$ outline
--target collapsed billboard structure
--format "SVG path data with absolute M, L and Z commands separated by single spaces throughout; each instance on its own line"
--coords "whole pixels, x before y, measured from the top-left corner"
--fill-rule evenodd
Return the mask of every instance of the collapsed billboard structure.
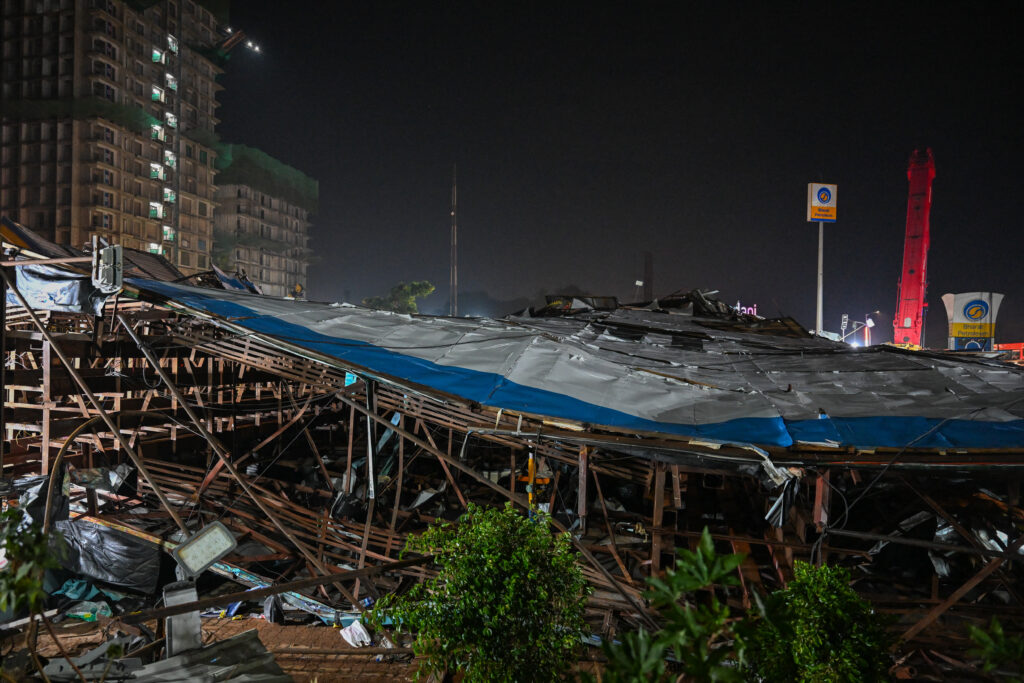
M 840 561 L 854 569 L 858 590 L 895 615 L 906 646 L 926 653 L 938 643 L 967 642 L 962 623 L 979 623 L 992 615 L 1024 618 L 1020 587 L 1024 518 L 1019 489 L 1024 466 L 1024 370 L 998 361 L 884 347 L 858 349 L 810 335 L 792 320 L 742 315 L 698 290 L 628 307 L 572 298 L 499 320 L 402 315 L 348 305 L 279 299 L 193 284 L 151 270 L 128 272 L 123 293 L 107 300 L 99 315 L 37 309 L 20 291 L 7 295 L 4 472 L 14 497 L 36 486 L 35 510 L 77 543 L 71 571 L 144 593 L 154 591 L 160 562 L 139 563 L 215 520 L 233 532 L 239 546 L 209 570 L 248 586 L 265 587 L 304 579 L 303 588 L 283 591 L 283 602 L 326 623 L 346 623 L 369 601 L 432 573 L 426 562 L 397 561 L 406 538 L 437 518 L 455 518 L 469 503 L 541 505 L 572 535 L 594 590 L 587 609 L 595 634 L 604 637 L 654 620 L 641 596 L 645 577 L 657 574 L 707 526 L 723 549 L 745 553 L 735 604 L 750 605 L 751 592 L 785 585 L 796 559 Z M 38 241 L 18 258 L 67 256 Z M 307 577 L 329 577 L 312 588 Z

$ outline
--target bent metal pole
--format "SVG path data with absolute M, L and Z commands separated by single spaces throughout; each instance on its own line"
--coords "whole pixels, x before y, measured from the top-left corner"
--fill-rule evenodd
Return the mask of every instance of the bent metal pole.
M 0 268 L 0 276 L 24 308 L 36 326 L 63 364 L 68 373 L 80 388 L 118 441 L 121 446 L 174 522 L 182 532 L 188 534 L 188 529 L 172 506 L 162 490 L 153 479 L 143 462 L 141 456 L 137 454 L 93 393 L 41 321 L 22 294 L 4 271 Z
M 286 528 L 279 518 L 269 507 L 251 488 L 241 476 L 230 459 L 228 451 L 218 439 L 205 428 L 202 421 L 162 368 L 149 347 L 145 345 L 132 327 L 122 315 L 117 315 L 118 320 L 160 377 L 170 393 L 175 397 L 190 419 L 202 438 L 206 440 L 217 455 L 225 468 L 238 483 L 245 493 L 289 542 L 312 564 L 324 573 L 331 573 L 321 561 L 291 532 Z M 354 604 L 359 604 L 354 595 L 339 582 L 334 584 L 344 596 Z

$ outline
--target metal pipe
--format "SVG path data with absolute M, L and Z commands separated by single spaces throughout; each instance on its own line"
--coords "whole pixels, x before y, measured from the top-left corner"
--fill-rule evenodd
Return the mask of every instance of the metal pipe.
M 27 301 L 3 269 L 0 269 L 0 276 L 15 295 L 43 336 L 64 365 L 68 373 L 78 385 L 108 427 L 159 500 L 161 504 L 181 531 L 187 534 L 188 529 L 171 505 L 166 496 L 151 476 L 140 455 L 135 452 L 73 365 L 50 334 Z
M 148 347 L 144 344 L 135 331 L 122 315 L 118 315 L 118 319 L 131 338 L 137 345 L 171 393 L 183 408 L 200 434 L 211 446 L 225 467 L 247 495 L 277 528 L 296 548 L 306 559 L 323 572 L 330 573 L 319 560 L 290 532 L 273 512 L 252 490 L 239 473 L 230 459 L 227 451 L 217 438 L 208 431 L 179 390 L 170 379 Z M 353 603 L 357 603 L 355 597 L 339 583 L 334 584 L 344 596 Z
M 900 545 L 905 545 L 941 551 L 950 551 L 1013 560 L 1024 563 L 1024 555 L 1018 552 L 1012 552 L 940 543 L 904 537 L 895 537 L 886 535 L 851 531 L 840 529 L 827 529 L 826 534 L 830 535 L 876 541 L 888 542 Z
M 529 509 L 529 503 L 521 497 L 512 493 L 479 474 L 472 468 L 456 459 L 451 457 L 405 430 L 376 415 L 372 415 L 364 408 L 354 401 L 339 393 L 337 397 L 342 402 L 370 417 L 375 421 L 386 426 L 397 434 L 414 444 L 467 474 L 475 480 L 496 491 L 520 506 Z M 597 559 L 583 544 L 573 538 L 573 545 L 594 568 L 598 570 L 601 574 L 651 628 L 658 628 L 656 624 L 640 603 L 623 588 L 621 584 Z M 554 518 L 550 518 L 551 523 L 559 532 L 568 533 L 567 529 Z
M 362 577 L 367 577 L 386 572 L 429 563 L 433 558 L 432 554 L 420 557 L 397 561 L 371 567 L 345 571 L 323 576 L 309 577 L 266 587 L 208 597 L 191 602 L 129 614 L 120 619 L 127 623 L 139 623 L 153 619 L 182 614 L 193 611 L 227 604 L 238 601 L 257 600 L 274 595 L 333 583 L 341 579 L 347 580 Z

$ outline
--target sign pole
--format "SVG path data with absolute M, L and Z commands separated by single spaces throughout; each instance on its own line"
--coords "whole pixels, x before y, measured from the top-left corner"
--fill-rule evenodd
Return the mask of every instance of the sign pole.
M 819 235 L 817 273 L 817 291 L 816 322 L 815 333 L 819 335 L 822 333 L 823 325 L 823 248 L 824 222 L 819 221 Z
M 819 336 L 823 334 L 823 258 L 824 222 L 834 223 L 837 218 L 837 186 L 833 184 L 815 183 L 809 183 L 807 187 L 807 222 L 818 222 L 818 250 L 816 308 L 816 321 L 814 333 Z

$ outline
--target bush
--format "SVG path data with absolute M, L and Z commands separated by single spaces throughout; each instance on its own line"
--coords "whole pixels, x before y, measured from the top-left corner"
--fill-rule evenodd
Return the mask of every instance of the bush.
M 415 630 L 414 652 L 423 659 L 418 676 L 428 672 L 463 671 L 467 682 L 483 681 L 524 682 L 554 680 L 574 666 L 584 630 L 583 612 L 588 589 L 568 534 L 553 535 L 548 528 L 548 515 L 535 513 L 529 517 L 516 511 L 509 502 L 503 510 L 471 506 L 456 524 L 438 524 L 408 541 L 406 550 L 433 554 L 440 571 L 436 578 L 415 586 L 404 596 L 387 595 L 375 609 L 375 618 L 391 617 L 401 630 Z
M 641 628 L 639 632 L 625 634 L 619 643 L 606 642 L 602 648 L 609 661 L 602 678 L 602 683 L 635 683 L 676 680 L 679 675 L 666 672 L 665 658 L 670 652 L 684 671 L 688 680 L 707 681 L 742 681 L 743 677 L 740 667 L 743 661 L 745 642 L 742 636 L 742 624 L 731 618 L 729 608 L 718 599 L 713 587 L 739 584 L 735 571 L 745 557 L 740 554 L 718 555 L 706 526 L 695 551 L 677 549 L 678 558 L 675 567 L 666 570 L 664 579 L 652 578 L 646 579 L 651 589 L 644 594 L 665 620 L 665 626 L 656 633 L 649 633 Z M 709 591 L 706 600 L 694 602 L 691 597 L 699 591 Z M 584 676 L 584 681 L 592 681 L 592 677 Z
M 983 665 L 982 670 L 988 674 L 998 669 L 1011 683 L 1017 683 L 1023 679 L 1019 676 L 1024 673 L 1024 638 L 1018 636 L 1006 635 L 1002 626 L 998 619 L 993 617 L 987 630 L 982 629 L 975 626 L 969 626 L 969 636 L 975 647 L 968 653 L 981 659 Z
M 39 525 L 30 521 L 23 511 L 17 508 L 10 508 L 0 513 L 0 547 L 4 548 L 7 565 L 6 570 L 0 570 L 0 611 L 16 612 L 26 608 L 31 614 L 40 613 L 46 594 L 43 588 L 45 570 L 59 568 L 58 554 L 50 547 L 47 535 L 43 533 Z M 54 542 L 59 550 L 62 540 L 58 535 L 54 535 Z
M 887 647 L 891 641 L 885 630 L 884 620 L 850 586 L 850 574 L 841 567 L 815 567 L 798 561 L 794 568 L 795 578 L 784 590 L 776 592 L 769 598 L 768 617 L 759 619 L 748 642 L 748 668 L 762 680 L 769 682 L 885 681 L 889 662 Z

